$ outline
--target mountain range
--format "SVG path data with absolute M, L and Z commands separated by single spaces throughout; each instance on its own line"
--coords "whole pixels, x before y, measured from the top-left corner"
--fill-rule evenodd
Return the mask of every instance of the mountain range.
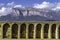
M 24 8 L 20 8 L 18 7 L 16 8 L 12 8 L 10 13 L 6 15 L 2 16 L 0 16 L 0 21 L 35 21 L 48 20 L 60 20 L 60 10 L 56 10 L 44 9 L 39 9 L 28 7 Z

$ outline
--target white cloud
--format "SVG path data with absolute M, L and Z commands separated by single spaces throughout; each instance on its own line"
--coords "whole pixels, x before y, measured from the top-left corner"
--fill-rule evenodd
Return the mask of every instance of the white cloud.
M 12 7 L 16 4 L 13 2 L 9 3 L 7 3 L 8 8 L 9 7 Z
M 60 1 L 59 3 L 55 3 L 45 2 L 45 1 L 40 4 L 34 4 L 33 7 L 35 8 L 42 9 L 46 9 L 57 10 L 59 9 L 60 11 Z
M 9 6 L 16 4 L 13 2 L 9 3 L 6 5 Z
M 11 11 L 11 9 L 9 8 L 2 7 L 0 10 L 0 16 L 9 14 Z
M 43 8 L 50 9 L 51 9 L 55 7 L 56 6 L 55 3 L 52 3 L 44 1 L 45 2 L 43 2 L 40 4 L 34 4 L 33 7 L 36 8 L 45 9 Z
M 60 7 L 56 6 L 58 7 L 56 7 L 51 10 L 60 10 Z
M 34 6 L 32 7 L 37 8 L 45 8 L 49 7 L 50 3 L 49 2 L 45 2 L 45 1 L 41 4 L 34 4 Z
M 13 8 L 11 7 L 16 8 L 17 7 L 24 8 L 24 6 L 23 6 L 19 4 L 19 5 L 14 2 L 10 2 L 12 3 L 7 3 L 7 6 Z
M 16 8 L 16 7 L 24 8 L 24 6 L 21 5 L 18 5 L 18 4 L 14 3 L 15 2 L 7 3 L 7 4 L 0 3 L 0 7 L 2 7 L 0 8 L 0 16 L 3 16 L 9 14 L 12 12 L 12 8 Z M 6 5 L 5 7 L 4 5 Z M 6 6 L 8 6 L 6 7 Z
M 55 8 L 53 8 L 53 10 L 57 10 L 60 9 L 60 3 L 56 3 Z
M 60 3 L 55 3 L 45 2 L 45 1 L 40 4 L 34 4 L 33 7 L 35 8 L 37 8 L 40 9 L 38 8 L 42 9 L 50 9 L 55 10 L 59 9 L 60 11 Z M 9 14 L 9 12 L 10 14 L 12 10 L 11 9 L 12 7 L 15 8 L 17 7 L 24 8 L 26 7 L 19 4 L 17 4 L 13 2 L 9 3 L 6 4 L 8 7 L 6 8 L 7 7 L 2 7 L 0 10 L 0 16 Z M 1 4 L 0 2 L 0 6 L 6 5 L 2 3 Z M 36 13 L 35 11 L 36 14 L 33 15 L 42 15 L 37 13 L 39 12 Z M 46 10 L 44 10 L 44 11 L 45 11 Z M 25 11 L 25 13 L 26 13 L 26 12 Z M 25 15 L 25 14 L 24 13 L 24 15 Z M 45 14 L 45 16 L 46 16 L 46 15 Z
M 14 8 L 18 7 L 22 8 L 26 8 L 24 6 L 20 5 L 15 5 Z

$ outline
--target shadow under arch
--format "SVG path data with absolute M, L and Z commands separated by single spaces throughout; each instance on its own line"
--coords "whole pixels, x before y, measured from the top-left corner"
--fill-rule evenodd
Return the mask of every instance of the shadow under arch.
M 42 25 L 41 24 L 37 24 L 36 27 L 36 38 L 41 38 L 41 29 Z
M 20 38 L 26 38 L 26 24 L 22 23 L 24 24 L 21 24 L 20 29 Z
M 12 31 L 11 29 L 12 33 L 12 38 L 13 38 L 17 39 L 18 37 L 18 26 L 15 22 L 12 26 Z
M 7 34 L 8 28 L 11 26 L 7 23 L 6 22 L 3 26 L 3 38 L 7 38 L 8 37 Z
M 55 39 L 55 36 L 56 32 L 55 34 L 56 28 L 56 24 L 52 24 L 51 29 L 51 38 L 54 39 Z
M 48 38 L 48 36 L 49 24 L 45 24 L 44 27 L 44 38 Z
M 34 25 L 33 24 L 29 24 L 28 29 L 28 38 L 31 39 L 33 38 L 34 34 Z

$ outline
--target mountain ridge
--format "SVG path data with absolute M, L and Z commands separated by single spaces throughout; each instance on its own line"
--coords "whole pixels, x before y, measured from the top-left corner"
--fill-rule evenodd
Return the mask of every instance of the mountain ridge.
M 60 13 L 52 10 L 46 9 L 42 9 L 30 8 L 12 8 L 11 11 L 11 13 L 7 15 L 3 16 L 0 17 L 0 21 L 3 21 L 1 20 L 6 21 L 34 21 L 37 20 L 35 21 L 48 20 L 60 20 Z M 57 13 L 58 13 L 58 14 L 57 15 Z

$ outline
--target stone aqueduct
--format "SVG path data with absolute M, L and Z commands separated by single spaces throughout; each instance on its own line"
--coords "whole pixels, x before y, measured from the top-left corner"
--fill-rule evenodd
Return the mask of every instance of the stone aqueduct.
M 60 21 L 10 21 L 12 22 L 6 21 L 1 21 L 0 24 L 0 39 L 35 39 L 33 40 L 38 39 L 60 39 Z

